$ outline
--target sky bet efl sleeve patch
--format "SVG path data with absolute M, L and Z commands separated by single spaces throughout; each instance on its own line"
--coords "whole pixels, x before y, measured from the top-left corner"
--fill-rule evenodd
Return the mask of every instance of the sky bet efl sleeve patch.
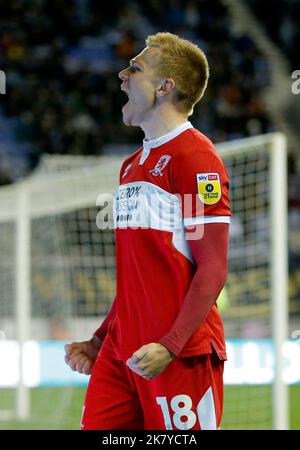
M 220 200 L 221 196 L 221 191 L 220 178 L 218 173 L 197 173 L 197 179 L 198 195 L 201 201 L 206 205 L 212 205 L 216 203 Z

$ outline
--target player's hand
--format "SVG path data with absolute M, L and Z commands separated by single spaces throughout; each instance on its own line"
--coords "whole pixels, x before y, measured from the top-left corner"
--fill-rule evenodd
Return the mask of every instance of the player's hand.
M 88 375 L 91 374 L 92 368 L 96 359 L 102 344 L 102 342 L 95 334 L 89 341 L 77 342 L 65 345 L 65 361 L 70 367 L 74 371 Z
M 158 343 L 151 343 L 140 347 L 140 349 L 133 353 L 132 357 L 127 360 L 126 363 L 129 368 L 136 373 L 149 381 L 159 375 L 168 365 L 175 357 L 167 348 L 162 345 Z

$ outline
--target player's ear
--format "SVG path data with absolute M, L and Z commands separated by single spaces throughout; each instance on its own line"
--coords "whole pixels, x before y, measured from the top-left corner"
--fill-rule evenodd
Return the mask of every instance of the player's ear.
M 175 82 L 173 79 L 169 78 L 165 79 L 161 79 L 159 82 L 158 87 L 156 91 L 157 97 L 162 97 L 170 94 L 175 88 Z

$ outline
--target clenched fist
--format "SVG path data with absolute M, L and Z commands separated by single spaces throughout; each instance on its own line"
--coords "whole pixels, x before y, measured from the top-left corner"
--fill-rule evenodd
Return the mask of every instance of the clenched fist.
M 102 342 L 95 334 L 89 341 L 77 342 L 65 345 L 65 361 L 70 367 L 74 371 L 88 375 L 91 374 L 92 368 L 102 344 Z

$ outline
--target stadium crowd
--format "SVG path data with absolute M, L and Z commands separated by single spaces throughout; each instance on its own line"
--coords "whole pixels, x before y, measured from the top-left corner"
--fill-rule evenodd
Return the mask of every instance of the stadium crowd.
M 0 137 L 2 144 L 0 155 L 0 184 L 19 177 L 21 171 L 28 170 L 37 163 L 40 155 L 44 153 L 75 154 L 99 154 L 118 144 L 141 142 L 141 136 L 139 130 L 126 127 L 122 124 L 121 108 L 125 101 L 117 74 L 119 70 L 127 65 L 129 59 L 143 48 L 145 35 L 165 30 L 179 34 L 196 42 L 207 54 L 211 69 L 211 78 L 207 93 L 196 109 L 191 122 L 216 142 L 218 142 L 270 131 L 272 127 L 261 94 L 269 79 L 268 64 L 249 37 L 241 34 L 236 30 L 220 0 L 200 0 L 196 2 L 189 0 L 147 0 L 140 2 L 133 0 L 113 0 L 106 9 L 98 0 L 70 0 L 67 5 L 59 0 L 14 0 L 1 5 L 0 30 L 0 67 L 4 68 L 7 78 L 7 95 L 1 96 L 0 125 Z M 9 156 L 5 153 L 5 147 L 10 149 Z
M 300 69 L 300 55 L 299 51 L 300 33 L 300 4 L 299 0 L 273 0 L 272 3 L 263 2 L 259 0 L 249 0 L 249 2 L 255 15 L 261 22 L 265 28 L 268 34 L 281 49 L 286 57 L 291 66 L 291 69 Z

